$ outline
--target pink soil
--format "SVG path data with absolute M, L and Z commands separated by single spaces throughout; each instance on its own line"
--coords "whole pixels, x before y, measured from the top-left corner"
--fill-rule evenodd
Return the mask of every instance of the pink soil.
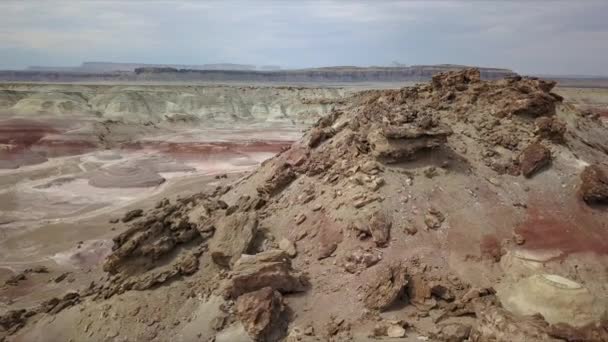
M 543 200 L 529 201 L 525 221 L 514 230 L 525 238 L 524 248 L 532 250 L 558 250 L 562 252 L 562 257 L 572 253 L 590 252 L 600 255 L 608 255 L 608 223 L 601 220 L 594 213 L 594 209 L 588 207 L 583 203 L 575 199 L 570 200 L 568 204 L 560 203 L 553 203 L 545 196 Z
M 47 124 L 35 121 L 20 119 L 12 119 L 0 121 L 0 144 L 8 144 L 13 145 L 17 148 L 30 146 L 38 141 L 47 134 L 59 133 L 56 129 Z

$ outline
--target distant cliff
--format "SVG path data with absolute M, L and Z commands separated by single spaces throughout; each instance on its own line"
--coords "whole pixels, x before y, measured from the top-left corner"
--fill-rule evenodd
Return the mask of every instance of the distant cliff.
M 97 73 L 126 72 L 131 72 L 138 68 L 166 68 L 201 70 L 255 70 L 257 66 L 253 65 L 226 63 L 191 65 L 169 64 L 155 64 L 133 63 L 99 62 L 83 62 L 80 66 L 68 67 L 38 66 L 29 66 L 26 70 L 31 71 L 64 72 Z
M 428 81 L 434 74 L 441 72 L 461 69 L 465 66 L 453 65 L 418 65 L 406 67 L 333 67 L 295 70 L 202 70 L 164 66 L 160 67 L 150 66 L 138 67 L 132 72 L 125 71 L 100 73 L 94 72 L 76 72 L 36 70 L 16 71 L 0 71 L 0 81 L 33 81 L 56 82 L 94 82 L 98 81 L 131 82 L 222 82 L 226 81 L 247 82 L 282 82 L 286 83 L 303 82 L 396 82 Z M 498 79 L 513 74 L 512 70 L 495 68 L 480 68 L 482 77 L 486 79 Z

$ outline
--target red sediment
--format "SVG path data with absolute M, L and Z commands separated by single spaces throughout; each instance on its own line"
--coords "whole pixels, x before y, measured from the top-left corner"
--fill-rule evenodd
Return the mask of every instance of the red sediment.
M 12 119 L 0 121 L 0 144 L 7 144 L 15 146 L 17 148 L 26 146 L 30 146 L 35 143 L 48 134 L 59 133 L 56 129 L 45 123 L 35 121 L 20 119 Z
M 481 255 L 487 258 L 493 259 L 495 261 L 500 261 L 502 254 L 501 246 L 500 242 L 496 236 L 492 235 L 486 235 L 481 238 L 480 244 L 480 249 Z
M 80 140 L 42 140 L 32 146 L 31 150 L 41 153 L 48 157 L 56 157 L 78 155 L 94 151 L 100 148 L 96 144 L 90 141 Z
M 581 202 L 573 200 L 571 204 L 567 205 L 552 203 L 546 198 L 543 200 L 533 201 L 528 204 L 526 220 L 514 231 L 523 236 L 525 240 L 524 248 L 532 250 L 560 250 L 562 257 L 575 253 L 591 252 L 600 255 L 608 255 L 608 230 L 607 223 L 595 216 L 593 210 Z
M 209 142 L 199 143 L 195 142 L 179 143 L 153 142 L 146 142 L 128 145 L 130 146 L 123 146 L 128 149 L 150 149 L 157 150 L 161 153 L 167 154 L 175 157 L 194 158 L 206 158 L 221 155 L 233 154 L 235 155 L 260 152 L 264 153 L 277 153 L 287 146 L 291 145 L 292 141 L 275 141 L 271 140 L 267 141 L 255 140 L 257 141 L 215 142 Z

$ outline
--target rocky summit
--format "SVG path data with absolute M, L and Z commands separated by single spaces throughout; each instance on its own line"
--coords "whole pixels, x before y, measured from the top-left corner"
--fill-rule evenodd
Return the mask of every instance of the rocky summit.
M 300 139 L 248 175 L 210 191 L 186 197 L 161 200 L 153 209 L 128 215 L 129 228 L 115 236 L 113 250 L 102 265 L 106 275 L 78 293 L 70 293 L 36 307 L 10 311 L 0 317 L 0 341 L 35 341 L 42 337 L 63 341 L 362 341 L 389 339 L 403 341 L 608 341 L 608 226 L 608 129 L 601 119 L 563 103 L 561 97 L 551 92 L 555 83 L 515 75 L 502 80 L 481 81 L 479 69 L 468 69 L 435 75 L 430 83 L 394 90 L 366 90 L 339 102 L 328 115 L 321 118 Z

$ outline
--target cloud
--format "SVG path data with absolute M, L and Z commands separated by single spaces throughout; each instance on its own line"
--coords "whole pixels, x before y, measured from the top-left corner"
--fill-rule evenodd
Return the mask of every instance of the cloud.
M 356 0 L 352 1 L 332 0 L 280 1 L 265 0 L 189 1 L 19 1 L 3 0 L 0 4 L 3 19 L 0 23 L 0 48 L 7 57 L 0 61 L 0 67 L 25 65 L 18 63 L 54 64 L 65 65 L 74 61 L 99 60 L 195 64 L 222 62 L 257 64 L 280 64 L 287 67 L 301 67 L 325 65 L 381 65 L 396 60 L 409 64 L 450 63 L 508 67 L 527 73 L 607 73 L 608 59 L 599 57 L 608 54 L 608 22 L 604 17 L 608 10 L 608 2 L 590 0 L 583 2 L 553 1 L 436 1 Z

